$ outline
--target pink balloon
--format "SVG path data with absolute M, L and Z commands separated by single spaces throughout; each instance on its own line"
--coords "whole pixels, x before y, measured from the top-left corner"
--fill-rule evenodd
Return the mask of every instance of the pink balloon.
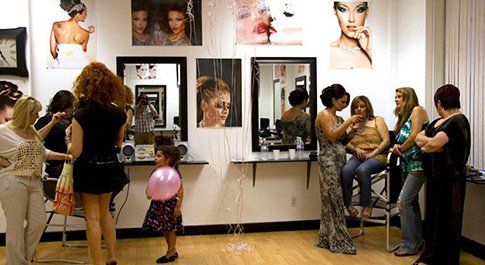
M 179 189 L 181 184 L 181 180 L 179 174 L 174 168 L 170 167 L 162 167 L 155 170 L 151 175 L 148 184 L 147 189 L 147 193 L 152 200 L 158 200 L 165 201 L 170 199 L 176 195 Z

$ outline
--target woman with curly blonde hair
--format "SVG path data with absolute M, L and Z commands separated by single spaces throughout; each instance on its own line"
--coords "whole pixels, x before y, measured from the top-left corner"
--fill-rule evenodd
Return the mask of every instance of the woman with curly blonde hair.
M 29 264 L 34 256 L 36 247 L 43 233 L 46 221 L 45 206 L 41 177 L 43 163 L 46 159 L 53 160 L 63 160 L 71 158 L 66 154 L 50 151 L 43 146 L 43 140 L 50 130 L 60 119 L 63 113 L 55 113 L 49 123 L 40 130 L 36 131 L 33 125 L 37 118 L 42 106 L 37 100 L 31 97 L 22 96 L 15 104 L 12 120 L 0 126 L 0 155 L 9 163 L 0 168 L 0 200 L 5 214 L 7 226 L 6 233 L 6 246 L 7 250 L 6 261 L 7 265 L 20 264 Z M 28 223 L 24 228 L 24 222 Z
M 89 248 L 95 265 L 103 264 L 101 254 L 101 232 L 106 240 L 108 251 L 108 259 L 107 264 L 116 264 L 115 249 L 116 238 L 113 220 L 109 212 L 109 205 L 111 193 L 118 188 L 119 178 L 125 178 L 123 170 L 116 157 L 116 148 L 121 146 L 125 129 L 126 115 L 124 110 L 125 104 L 125 88 L 120 78 L 113 74 L 103 63 L 95 62 L 85 67 L 74 83 L 74 93 L 80 100 L 72 124 L 72 142 L 68 151 L 77 159 L 74 165 L 74 190 L 81 194 L 86 220 L 86 230 Z

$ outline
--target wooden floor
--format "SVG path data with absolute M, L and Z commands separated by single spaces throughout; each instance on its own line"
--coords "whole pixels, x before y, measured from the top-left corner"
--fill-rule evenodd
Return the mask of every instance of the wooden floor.
M 313 230 L 309 231 L 274 232 L 262 233 L 248 233 L 237 238 L 240 242 L 248 244 L 253 247 L 253 251 L 240 254 L 225 250 L 228 243 L 234 243 L 235 236 L 231 235 L 183 236 L 178 237 L 177 250 L 181 258 L 170 264 L 219 265 L 232 264 L 236 265 L 243 264 L 276 264 L 280 265 L 321 264 L 335 265 L 340 264 L 370 264 L 387 265 L 411 264 L 418 256 L 405 257 L 401 258 L 385 251 L 385 231 L 384 227 L 367 228 L 364 236 L 354 239 L 358 251 L 357 255 L 334 254 L 327 250 L 313 247 L 318 231 Z M 166 247 L 163 238 L 148 238 L 146 239 L 130 239 L 118 240 L 117 246 L 118 264 L 155 264 L 155 259 L 165 253 Z M 87 250 L 83 248 L 61 248 L 58 242 L 40 243 L 37 253 L 39 257 L 58 258 L 60 257 L 82 259 L 87 257 Z M 485 264 L 485 262 L 463 251 L 461 257 L 461 265 L 470 265 Z M 400 229 L 392 229 L 392 238 L 397 242 L 400 236 Z M 5 249 L 3 246 L 0 250 L 0 264 L 5 264 Z M 350 233 L 357 233 L 357 229 L 350 229 Z M 64 263 L 49 263 L 53 264 L 66 264 Z

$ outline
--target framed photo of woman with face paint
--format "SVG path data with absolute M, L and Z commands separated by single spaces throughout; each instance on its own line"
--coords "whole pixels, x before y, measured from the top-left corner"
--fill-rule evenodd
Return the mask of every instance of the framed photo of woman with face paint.
M 333 2 L 332 8 L 339 26 L 339 36 L 337 40 L 333 41 L 330 45 L 330 68 L 352 69 L 355 68 L 372 68 L 372 30 L 365 24 L 368 18 L 370 6 L 368 0 L 344 0 Z
M 197 80 L 196 84 L 197 92 L 197 127 L 209 127 L 213 128 L 224 127 L 242 127 L 241 102 L 241 59 L 197 59 Z

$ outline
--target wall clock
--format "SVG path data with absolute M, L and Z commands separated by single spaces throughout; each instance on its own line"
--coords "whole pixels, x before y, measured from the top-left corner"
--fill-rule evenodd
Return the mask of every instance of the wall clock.
M 28 71 L 26 65 L 25 51 L 26 37 L 26 27 L 20 27 L 15 29 L 0 29 L 0 75 L 15 75 L 24 77 L 28 77 Z

